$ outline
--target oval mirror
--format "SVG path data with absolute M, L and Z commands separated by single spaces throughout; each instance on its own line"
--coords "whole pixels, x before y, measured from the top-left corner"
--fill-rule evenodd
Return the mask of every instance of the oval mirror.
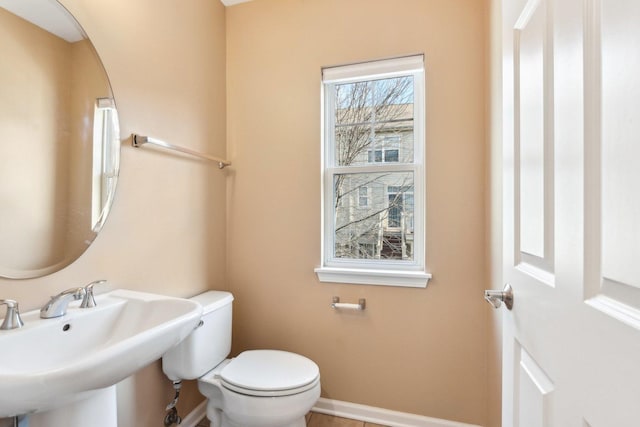
M 103 226 L 113 199 L 118 173 L 120 149 L 118 122 L 112 91 L 104 68 L 91 43 L 79 24 L 61 4 L 54 0 L 0 0 L 0 154 L 0 276 L 10 278 L 34 278 L 53 273 L 75 261 L 89 246 Z

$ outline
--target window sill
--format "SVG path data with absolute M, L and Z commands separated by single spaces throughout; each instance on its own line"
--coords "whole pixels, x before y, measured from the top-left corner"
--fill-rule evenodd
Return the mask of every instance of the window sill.
M 425 288 L 432 275 L 423 271 L 406 271 L 384 270 L 341 268 L 329 267 L 319 267 L 314 270 L 321 282 L 344 283 L 404 287 Z

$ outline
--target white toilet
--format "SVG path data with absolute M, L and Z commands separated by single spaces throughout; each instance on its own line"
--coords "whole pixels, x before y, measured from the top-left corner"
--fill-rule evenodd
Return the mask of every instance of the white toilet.
M 274 350 L 258 350 L 246 351 L 232 359 L 226 359 L 231 349 L 232 304 L 233 296 L 229 292 L 209 291 L 192 298 L 204 307 L 201 324 L 186 339 L 163 356 L 162 363 L 164 373 L 172 380 L 197 379 L 200 392 L 207 398 L 207 417 L 212 423 L 212 427 L 304 427 L 306 414 L 320 397 L 320 378 L 318 366 L 308 358 L 289 352 Z

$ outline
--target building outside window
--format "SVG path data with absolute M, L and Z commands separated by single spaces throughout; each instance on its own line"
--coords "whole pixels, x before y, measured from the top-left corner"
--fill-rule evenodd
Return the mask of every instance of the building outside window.
M 425 272 L 424 242 L 424 58 L 420 55 L 323 69 L 324 136 L 323 141 L 323 255 L 322 266 L 316 269 L 320 280 L 353 283 L 365 283 L 412 286 L 425 286 L 430 275 Z

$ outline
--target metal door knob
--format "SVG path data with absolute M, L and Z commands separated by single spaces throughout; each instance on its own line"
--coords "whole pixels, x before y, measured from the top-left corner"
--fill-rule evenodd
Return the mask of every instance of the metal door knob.
M 495 308 L 499 308 L 503 302 L 508 310 L 512 310 L 514 300 L 513 291 L 512 287 L 507 283 L 502 291 L 496 290 L 484 290 L 484 296 L 485 300 L 491 304 Z

